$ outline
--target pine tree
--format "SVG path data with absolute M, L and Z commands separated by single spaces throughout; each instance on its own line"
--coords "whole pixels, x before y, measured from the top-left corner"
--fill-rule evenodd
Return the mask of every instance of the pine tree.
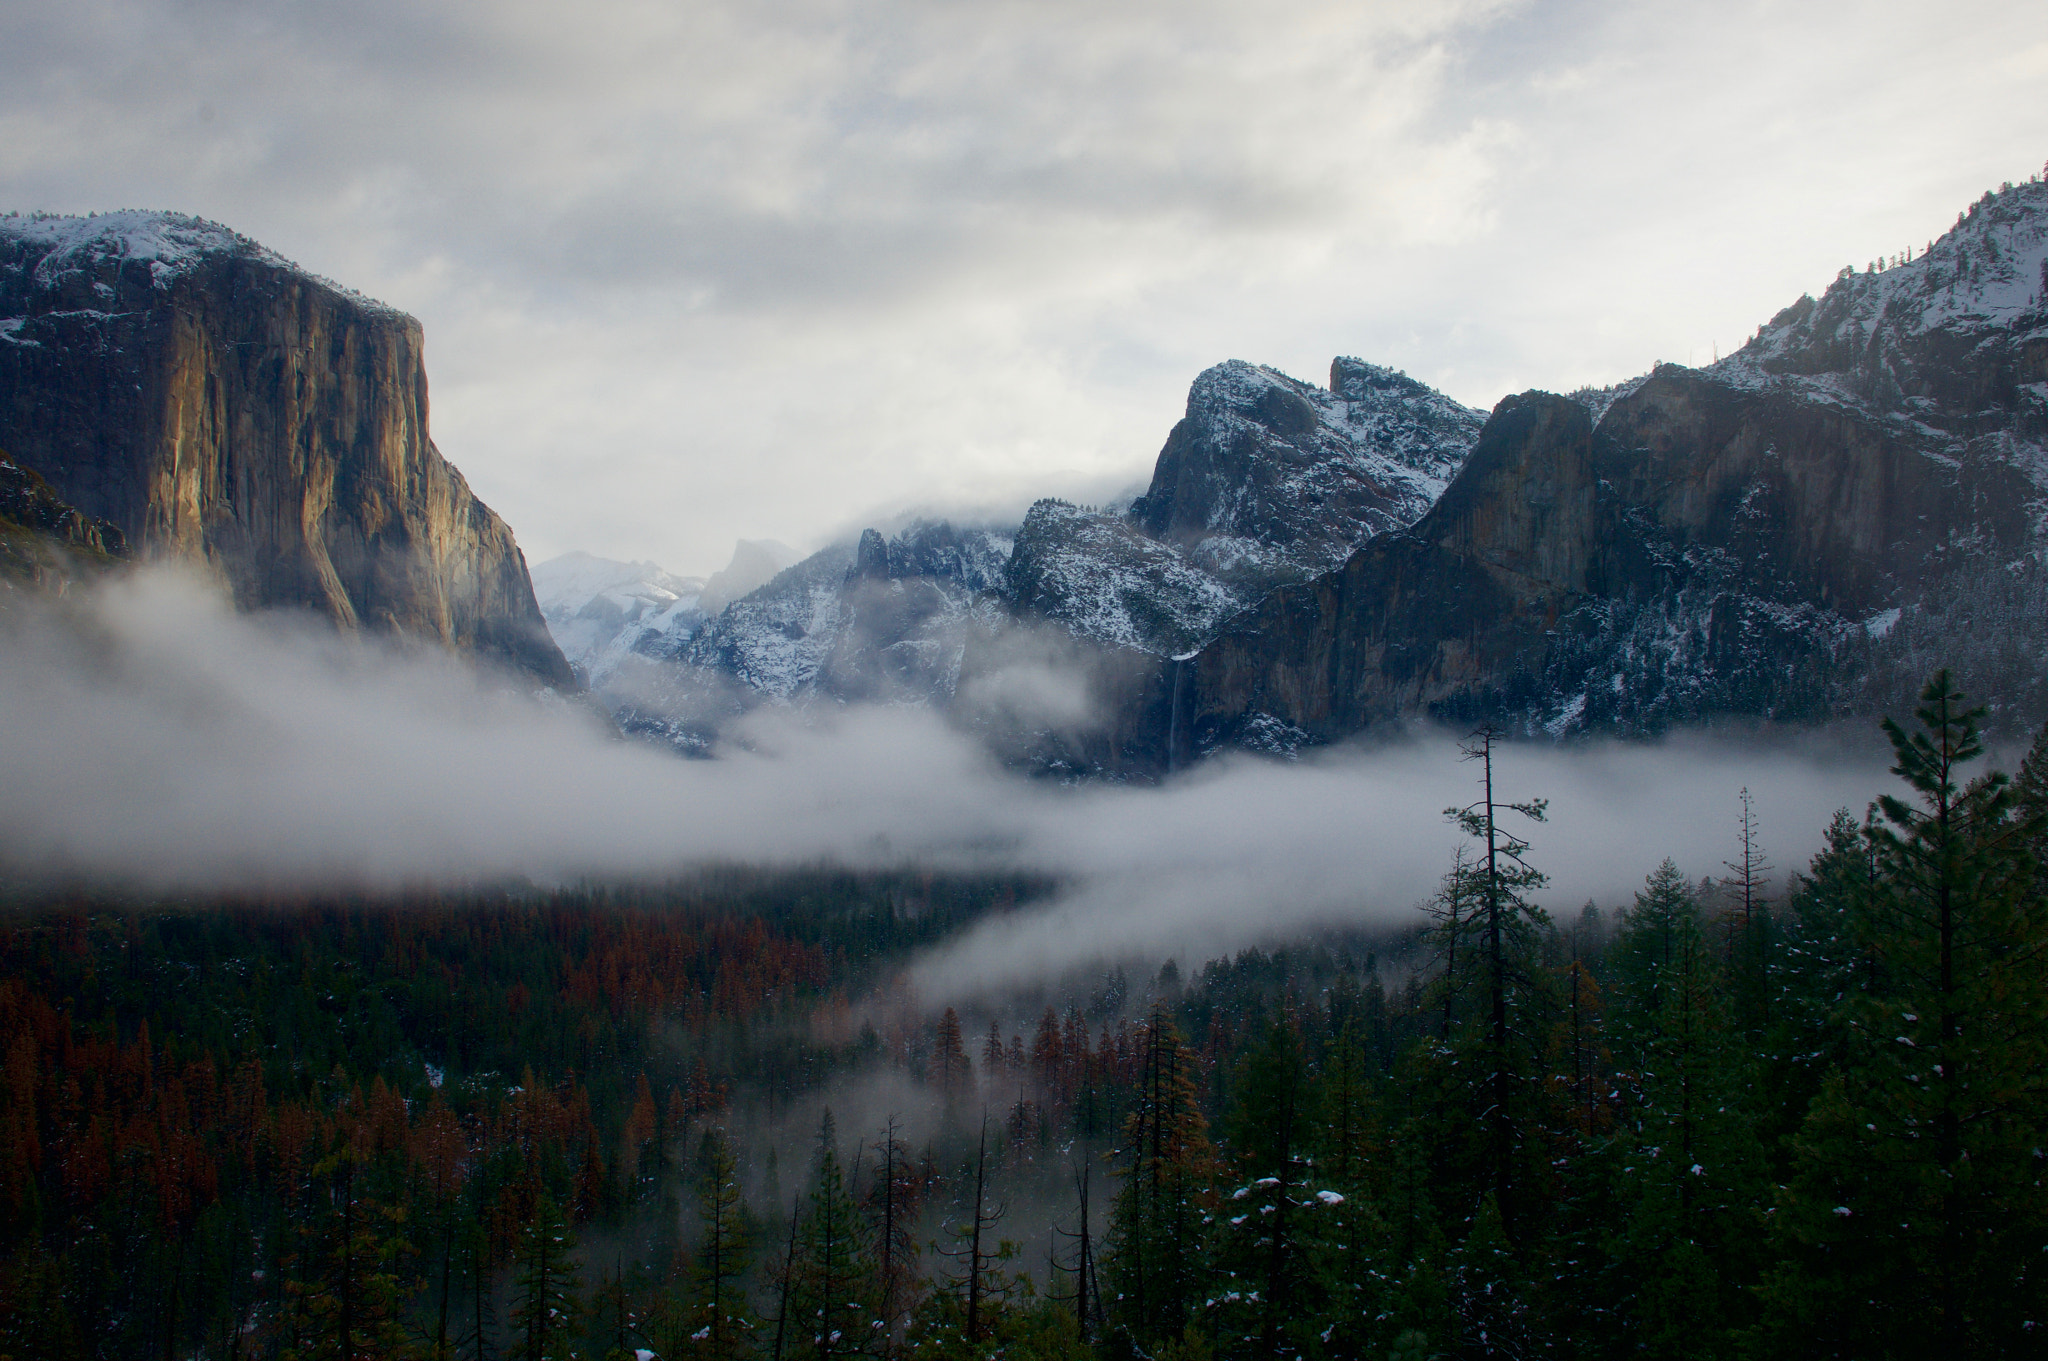
M 833 1120 L 828 1110 L 822 1122 L 812 1187 L 797 1239 L 790 1307 L 792 1324 L 801 1324 L 796 1355 L 819 1358 L 873 1354 L 882 1348 L 883 1321 L 878 1305 L 876 1273 L 869 1247 L 866 1224 L 848 1189 L 834 1142 Z
M 1614 1246 L 1633 1305 L 1626 1335 L 1634 1348 L 1672 1357 L 1718 1355 L 1725 1351 L 1727 1330 L 1742 1322 L 1741 1271 L 1754 1254 L 1737 1250 L 1762 1184 L 1761 1151 L 1744 1116 L 1748 1082 L 1726 1002 L 1724 972 L 1705 936 L 1698 900 L 1669 858 L 1645 882 L 1612 945 L 1614 984 L 1609 1034 L 1625 1095 L 1616 1158 L 1625 1220 Z
M 1473 926 L 1478 953 L 1474 988 L 1483 999 L 1482 1040 L 1466 1052 L 1480 1079 L 1472 1094 L 1485 1134 L 1483 1182 L 1496 1203 L 1507 1241 L 1519 1247 L 1535 1211 L 1532 1163 L 1541 1153 L 1528 1141 L 1540 1125 L 1539 1067 L 1531 995 L 1538 982 L 1535 966 L 1535 935 L 1548 918 L 1527 896 L 1547 881 L 1526 859 L 1530 844 L 1501 826 L 1501 816 L 1511 811 L 1536 824 L 1546 820 L 1547 800 L 1507 802 L 1497 797 L 1494 764 L 1500 731 L 1482 726 L 1461 747 L 1463 758 L 1480 766 L 1481 799 L 1465 806 L 1446 809 L 1444 814 L 1477 843 L 1465 896 L 1473 900 L 1478 916 Z
M 513 1346 L 509 1354 L 516 1361 L 568 1361 L 573 1355 L 575 1329 L 581 1315 L 575 1237 L 554 1200 L 543 1190 L 537 1194 L 531 1217 L 521 1233 L 516 1260 L 517 1270 L 512 1317 Z
M 1846 1057 L 1825 1080 L 1797 1139 L 1799 1162 L 1776 1219 L 1789 1260 L 1770 1290 L 1780 1330 L 1823 1328 L 1839 1355 L 2021 1355 L 2048 1299 L 2036 1262 L 2048 1242 L 2048 1202 L 2042 1190 L 2041 1131 L 2048 1123 L 2039 1074 L 2048 1063 L 2048 909 L 2036 891 L 2038 871 L 2030 850 L 2043 826 L 2018 807 L 2009 781 L 1996 771 L 1965 783 L 1963 769 L 1983 752 L 1979 718 L 1944 670 L 1922 692 L 1916 732 L 1886 721 L 1897 773 L 1915 798 L 1881 797 L 1884 823 L 1866 829 L 1878 875 L 1869 892 L 1849 905 L 1849 933 L 1870 961 L 1862 986 L 1843 998 Z
M 969 1063 L 964 1047 L 959 1019 L 955 1008 L 947 1007 L 936 1026 L 930 1078 L 949 1102 L 957 1102 L 969 1095 L 972 1081 Z
M 1760 1040 L 1770 1022 L 1770 971 L 1777 944 L 1776 924 L 1768 900 L 1769 876 L 1773 868 L 1763 853 L 1751 793 L 1746 786 L 1739 793 L 1738 859 L 1722 863 L 1729 873 L 1719 883 L 1729 899 L 1725 955 L 1731 983 L 1736 1026 L 1755 1043 Z
M 1341 1193 L 1308 1185 L 1310 1135 L 1318 1123 L 1305 1053 L 1294 1027 L 1282 1019 L 1268 1025 L 1262 1041 L 1241 1063 L 1228 1127 L 1237 1185 L 1221 1205 L 1216 1259 L 1222 1303 L 1212 1327 L 1227 1355 L 1298 1357 L 1310 1350 L 1321 1305 L 1318 1260 L 1328 1211 L 1345 1203 Z
M 1138 1080 L 1116 1158 L 1124 1173 L 1112 1210 L 1112 1252 L 1108 1261 L 1116 1318 L 1141 1344 L 1177 1335 L 1187 1322 L 1202 1279 L 1201 1243 L 1203 1210 L 1211 1182 L 1213 1156 L 1200 1106 L 1193 1058 L 1166 1008 L 1155 1004 L 1142 1030 Z
M 864 1198 L 877 1264 L 878 1303 L 884 1324 L 885 1345 L 892 1350 L 900 1340 L 904 1321 L 916 1306 L 920 1282 L 916 1226 L 921 1212 L 925 1185 L 902 1138 L 897 1120 L 892 1115 L 874 1145 L 875 1175 Z
M 1843 809 L 1837 811 L 1824 835 L 1824 844 L 1803 875 L 1797 876 L 1787 897 L 1787 917 L 1772 979 L 1773 1019 L 1766 1046 L 1770 1100 L 1759 1113 L 1768 1142 L 1789 1138 L 1819 1091 L 1825 1075 L 1849 1061 L 1850 997 L 1875 984 L 1875 956 L 1859 940 L 1853 923 L 1868 911 L 1867 902 L 1878 889 L 1878 867 L 1864 825 Z
M 399 1264 L 412 1250 L 400 1232 L 405 1216 L 403 1207 L 390 1205 L 371 1195 L 363 1133 L 350 1122 L 343 1130 L 334 1151 L 314 1166 L 311 1173 L 326 1192 L 319 1221 L 307 1228 L 313 1242 L 308 1256 L 317 1269 L 312 1279 L 287 1286 L 294 1298 L 287 1330 L 301 1341 L 284 1349 L 288 1361 L 351 1361 L 374 1356 L 403 1356 L 410 1350 L 402 1326 L 406 1291 Z
M 960 1220 L 949 1228 L 953 1244 L 939 1252 L 957 1265 L 949 1280 L 947 1306 L 931 1322 L 927 1335 L 943 1347 L 952 1339 L 963 1345 L 965 1355 L 980 1355 L 1018 1284 L 1005 1272 L 1005 1264 L 1015 1256 L 1015 1243 L 996 1238 L 996 1231 L 1007 1213 L 1007 1203 L 995 1200 L 990 1184 L 991 1164 L 988 1147 L 988 1120 L 982 1117 L 973 1170 Z
M 690 1269 L 698 1306 L 691 1312 L 694 1355 L 715 1358 L 744 1356 L 750 1348 L 746 1338 L 751 1326 L 744 1282 L 751 1260 L 751 1232 L 738 1175 L 738 1163 L 726 1133 L 714 1124 L 703 1130 L 696 1159 L 696 1200 L 701 1231 Z

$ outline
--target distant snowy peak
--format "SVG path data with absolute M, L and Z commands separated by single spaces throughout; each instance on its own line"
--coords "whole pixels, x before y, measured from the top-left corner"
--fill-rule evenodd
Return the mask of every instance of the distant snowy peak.
M 628 602 L 666 605 L 683 596 L 701 593 L 704 579 L 676 576 L 652 562 L 623 562 L 602 558 L 581 551 L 568 553 L 534 566 L 530 572 L 538 602 L 546 614 L 574 614 L 603 599 L 623 606 Z
M 674 638 L 666 648 L 641 647 L 643 654 L 669 656 L 686 667 L 728 676 L 759 695 L 789 702 L 811 697 L 926 701 L 947 694 L 958 669 L 962 624 L 983 597 L 1000 588 L 1013 537 L 1005 531 L 924 520 L 888 537 L 871 528 L 854 544 L 835 544 L 788 568 L 712 617 L 693 638 Z
M 573 551 L 530 569 L 535 593 L 550 632 L 565 655 L 593 681 L 600 681 L 649 633 L 664 633 L 681 622 L 696 623 L 703 579 L 677 576 L 651 562 L 622 562 Z

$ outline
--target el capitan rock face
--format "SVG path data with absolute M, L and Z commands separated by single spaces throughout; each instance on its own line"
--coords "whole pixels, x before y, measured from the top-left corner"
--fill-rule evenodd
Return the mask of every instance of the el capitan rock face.
M 416 320 L 315 278 L 217 225 L 164 213 L 117 213 L 90 218 L 0 217 L 0 445 L 43 475 L 67 502 L 120 528 L 137 556 L 197 563 L 224 583 L 240 608 L 309 607 L 340 623 L 441 642 L 567 687 L 574 677 L 546 631 L 513 536 L 431 444 L 421 330 Z

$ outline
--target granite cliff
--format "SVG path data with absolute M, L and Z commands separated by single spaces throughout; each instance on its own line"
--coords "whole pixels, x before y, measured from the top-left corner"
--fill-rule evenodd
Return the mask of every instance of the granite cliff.
M 255 244 L 211 223 L 164 213 L 112 213 L 89 218 L 0 217 L 0 443 L 82 514 L 115 525 L 137 557 L 192 563 L 221 581 L 240 608 L 311 608 L 338 623 L 447 644 L 561 687 L 574 684 L 570 669 L 547 633 L 513 535 L 431 443 L 420 325 L 410 317 L 309 275 Z

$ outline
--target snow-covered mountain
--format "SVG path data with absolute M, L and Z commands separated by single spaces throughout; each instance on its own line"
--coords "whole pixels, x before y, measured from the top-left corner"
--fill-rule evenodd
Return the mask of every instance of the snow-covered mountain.
M 700 599 L 705 585 L 704 579 L 677 576 L 651 562 L 619 562 L 578 551 L 554 558 L 530 568 L 535 593 L 551 635 L 568 659 L 591 684 L 600 685 L 645 635 L 701 621 Z
M 959 682 L 964 657 L 974 640 L 1000 627 L 1004 614 L 999 590 L 1012 539 L 1003 531 L 919 520 L 888 539 L 870 528 L 855 545 L 830 545 L 695 625 L 680 621 L 663 634 L 648 633 L 607 679 L 602 691 L 626 730 L 662 736 L 689 751 L 704 746 L 723 721 L 762 704 L 912 703 L 949 707 Z
M 627 730 L 657 734 L 690 751 L 701 748 L 724 720 L 762 704 L 916 703 L 952 711 L 1016 750 L 1040 749 L 1025 691 L 1012 675 L 1051 664 L 1120 677 L 1138 657 L 1181 654 L 1212 638 L 1224 621 L 1277 586 L 1327 570 L 1380 530 L 1404 525 L 1428 509 L 1478 433 L 1484 417 L 1391 370 L 1339 358 L 1329 391 L 1235 360 L 1200 374 L 1159 459 L 1150 487 L 1125 513 L 1049 500 L 1034 504 L 1021 526 L 965 525 L 921 519 L 888 536 L 871 527 L 855 542 L 830 546 L 718 609 L 709 583 L 694 608 L 655 609 L 639 576 L 617 588 L 594 577 L 563 595 L 558 631 Z M 628 597 L 642 609 L 598 648 L 571 630 L 584 624 L 593 636 L 626 611 Z
M 1509 397 L 1488 418 L 1392 370 L 1340 357 L 1325 388 L 1237 360 L 1199 374 L 1144 493 L 1123 510 L 1040 500 L 1016 527 L 924 522 L 829 547 L 713 612 L 651 613 L 599 687 L 623 725 L 698 749 L 731 717 L 763 704 L 928 703 L 987 735 L 1004 754 L 1049 769 L 1155 771 L 1224 746 L 1286 751 L 1390 720 L 1494 718 L 1534 733 L 1643 732 L 1724 715 L 1795 720 L 1900 708 L 1933 665 L 1949 664 L 2007 715 L 2048 715 L 2048 185 L 2032 182 L 1988 195 L 1927 251 L 1854 272 L 1779 313 L 1743 350 L 1701 371 L 1671 366 L 1597 392 Z
M 1278 587 L 1329 571 L 1377 533 L 1406 526 L 1426 512 L 1465 458 L 1486 418 L 1405 375 L 1352 358 L 1335 359 L 1327 390 L 1267 368 L 1233 360 L 1204 371 L 1191 386 L 1187 407 L 1158 457 L 1150 488 L 1121 516 L 1049 501 L 1034 506 L 1020 529 L 1007 580 L 1012 604 L 1104 644 L 1178 656 L 1213 637 L 1223 622 Z
M 1639 379 L 1567 399 L 1532 392 L 1502 401 L 1452 484 L 1412 529 L 1380 535 L 1333 573 L 1277 591 L 1227 624 L 1212 644 L 1130 692 L 1130 758 L 1157 763 L 1161 752 L 1330 741 L 1375 724 L 1426 715 L 1461 724 L 1483 717 L 1534 732 L 1643 731 L 1724 716 L 1802 720 L 1905 709 L 1931 670 L 1945 664 L 2004 721 L 2029 726 L 2048 714 L 2048 186 L 2036 181 L 1989 193 L 1923 254 L 1840 275 L 1820 298 L 1804 297 L 1780 313 L 1741 351 L 1701 371 L 1666 365 Z

